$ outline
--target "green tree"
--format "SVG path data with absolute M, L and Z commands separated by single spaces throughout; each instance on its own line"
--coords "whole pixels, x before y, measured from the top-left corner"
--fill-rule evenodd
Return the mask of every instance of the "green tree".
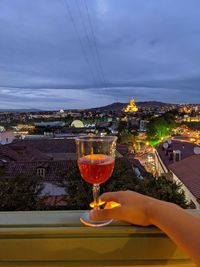
M 124 157 L 122 158 L 117 158 L 115 162 L 115 165 L 113 173 L 111 177 L 106 183 L 102 185 L 102 192 L 114 191 L 123 190 L 136 190 L 136 187 L 139 181 L 133 171 L 131 163 L 125 158 Z
M 149 174 L 142 180 L 138 179 L 134 173 L 132 167 L 131 163 L 125 158 L 117 158 L 115 163 L 115 167 L 112 175 L 110 179 L 101 186 L 101 193 L 112 191 L 125 190 L 133 190 L 137 192 L 141 193 L 163 200 L 175 203 L 179 205 L 184 208 L 188 207 L 186 202 L 184 192 L 180 190 L 180 185 L 178 185 L 174 182 L 167 180 L 163 177 L 157 179 L 150 174 Z M 68 172 L 65 176 L 64 182 L 62 184 L 66 189 L 66 194 L 65 199 L 67 203 L 66 208 L 67 209 L 71 210 L 75 209 L 80 210 L 89 208 L 89 203 L 93 200 L 92 191 L 92 186 L 87 183 L 81 178 L 76 162 L 73 162 Z
M 121 190 L 131 190 L 147 195 L 151 196 L 158 199 L 174 203 L 184 208 L 188 208 L 188 204 L 186 200 L 185 195 L 183 190 L 181 190 L 181 185 L 173 181 L 168 180 L 164 177 L 155 178 L 151 174 L 147 174 L 142 180 L 137 178 L 133 171 L 132 166 L 130 162 L 123 158 L 116 160 L 116 165 L 112 176 L 102 187 L 102 192 L 116 191 Z
M 123 134 L 128 132 L 128 123 L 125 121 L 120 121 L 118 125 L 117 132 L 118 130 L 119 135 Z
M 72 210 L 87 209 L 89 208 L 89 203 L 93 201 L 92 190 L 92 186 L 83 180 L 79 172 L 76 162 L 71 162 L 69 171 L 63 176 L 65 180 L 60 184 L 65 187 L 66 192 L 66 196 L 64 198 L 66 202 L 66 209 Z M 136 183 L 136 178 L 132 170 L 131 164 L 123 158 L 118 158 L 120 159 L 116 159 L 115 166 L 113 174 L 109 180 L 105 183 L 101 185 L 101 193 L 109 191 L 125 190 L 127 189 L 134 190 L 134 186 Z
M 175 118 L 173 114 L 169 113 L 165 113 L 164 115 L 151 119 L 148 125 L 147 132 L 147 139 L 150 140 L 160 140 L 160 139 L 165 137 L 171 135 L 172 130 L 176 127 Z
M 62 174 L 63 178 L 63 181 L 59 183 L 59 186 L 63 186 L 65 188 L 66 194 L 63 198 L 66 203 L 66 209 L 71 210 L 79 210 L 88 209 L 89 205 L 89 204 L 92 200 L 92 187 L 82 179 L 77 164 L 78 163 L 74 160 L 70 160 L 72 161 L 69 161 L 69 166 L 70 166 L 67 172 Z
M 129 133 L 124 133 L 120 135 L 118 142 L 122 144 L 128 144 L 133 142 L 134 140 L 134 135 Z
M 143 194 L 162 200 L 174 203 L 182 207 L 183 208 L 187 208 L 188 204 L 186 200 L 184 191 L 181 189 L 181 185 L 176 183 L 176 182 L 169 180 L 168 180 L 164 177 L 158 177 L 157 179 L 150 174 L 149 173 L 142 181 L 141 179 L 136 188 L 137 191 Z
M 41 179 L 38 177 L 33 177 L 17 176 L 13 178 L 5 178 L 2 173 L 0 179 L 0 197 L 1 201 L 0 204 L 0 211 L 17 211 L 38 210 L 42 210 L 46 209 L 46 205 L 45 204 L 44 199 L 41 198 L 41 193 L 43 189 L 42 182 L 41 184 Z

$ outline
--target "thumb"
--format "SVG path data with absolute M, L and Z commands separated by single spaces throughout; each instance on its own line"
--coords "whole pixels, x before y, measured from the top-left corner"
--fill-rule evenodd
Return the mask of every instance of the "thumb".
M 120 220 L 120 215 L 121 207 L 115 207 L 117 208 L 109 209 L 93 210 L 91 210 L 89 216 L 91 220 L 98 221 L 114 219 L 116 220 Z

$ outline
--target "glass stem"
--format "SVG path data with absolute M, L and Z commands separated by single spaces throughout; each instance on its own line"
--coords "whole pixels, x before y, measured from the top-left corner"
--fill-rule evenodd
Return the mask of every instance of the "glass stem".
M 100 189 L 100 185 L 98 184 L 93 184 L 93 190 L 92 188 L 93 192 L 94 206 L 93 210 L 94 209 L 95 210 L 99 209 L 99 201 Z

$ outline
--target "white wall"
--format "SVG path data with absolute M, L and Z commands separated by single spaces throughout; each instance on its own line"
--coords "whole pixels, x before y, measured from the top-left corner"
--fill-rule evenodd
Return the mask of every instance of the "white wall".
M 12 142 L 15 138 L 14 133 L 13 131 L 2 131 L 4 132 L 0 132 L 0 144 L 4 145 L 7 144 L 12 143 Z
M 41 194 L 42 195 L 50 194 L 48 195 L 52 196 L 59 196 L 66 195 L 65 188 L 64 188 L 61 186 L 59 186 L 52 182 L 44 182 L 43 184 L 44 188 Z
M 176 183 L 181 184 L 181 188 L 185 193 L 186 199 L 190 204 L 190 200 L 191 201 L 195 204 L 197 209 L 200 209 L 200 205 L 196 199 L 196 198 L 189 190 L 173 172 L 170 173 L 172 173 L 172 177 L 173 181 L 178 182 Z
M 156 172 L 158 176 L 162 176 L 163 174 L 168 173 L 168 170 L 161 159 L 157 151 L 155 151 L 155 164 Z

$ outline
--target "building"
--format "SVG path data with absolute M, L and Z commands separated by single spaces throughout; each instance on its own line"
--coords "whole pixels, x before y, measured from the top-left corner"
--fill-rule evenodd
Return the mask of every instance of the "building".
M 7 145 L 0 145 L 0 171 L 2 171 L 3 176 L 10 179 L 21 176 L 26 177 L 34 177 L 38 176 L 42 178 L 42 182 L 44 187 L 42 194 L 43 195 L 49 194 L 48 201 L 49 204 L 63 205 L 63 195 L 66 195 L 65 189 L 61 184 L 65 176 L 69 170 L 76 166 L 76 150 L 75 143 L 74 139 L 37 139 L 33 140 L 16 140 L 12 143 Z
M 157 176 L 164 176 L 168 179 L 171 179 L 177 183 L 181 184 L 181 188 L 185 193 L 186 198 L 188 202 L 191 206 L 195 208 L 200 209 L 200 155 L 195 155 L 194 150 L 196 145 L 188 142 L 178 141 L 173 140 L 170 144 L 166 145 L 166 142 L 161 144 L 156 148 L 155 153 L 155 167 Z
M 13 129 L 7 129 L 9 130 L 4 130 L 0 132 L 0 144 L 3 145 L 7 144 L 12 143 L 15 138 L 14 131 Z
M 180 184 L 185 193 L 187 199 L 191 206 L 191 207 L 195 208 L 200 209 L 200 155 L 194 155 L 169 165 L 169 169 L 173 180 Z
M 71 127 L 80 128 L 84 128 L 84 125 L 82 121 L 80 120 L 75 120 L 71 123 Z
M 11 145 L 13 146 L 5 145 L 0 145 L 0 160 L 4 162 L 14 162 L 12 161 L 19 162 L 24 162 L 43 161 L 48 161 L 53 159 L 53 157 L 44 153 L 41 152 L 41 151 L 30 146 L 24 146 L 26 145 L 19 146 Z
M 173 163 L 182 160 L 191 156 L 194 155 L 194 149 L 196 146 L 195 144 L 187 142 L 175 140 L 172 140 L 171 144 L 166 148 L 163 147 L 164 143 L 159 144 L 156 148 L 155 153 L 155 163 L 156 169 L 158 176 L 164 175 L 169 172 L 169 170 L 168 166 Z
M 147 130 L 147 121 L 145 120 L 140 120 L 139 129 L 140 132 L 146 132 Z
M 184 118 L 183 121 L 186 122 L 200 122 L 200 115 L 193 116 L 185 115 L 184 114 Z
M 75 143 L 74 139 L 31 139 L 29 140 L 15 140 L 11 145 L 10 143 L 9 147 L 16 147 L 20 148 L 21 147 L 30 147 L 30 151 L 32 149 L 44 154 L 52 158 L 52 160 L 61 160 L 76 159 L 76 150 Z
M 131 97 L 129 104 L 124 108 L 124 112 L 130 113 L 135 112 L 139 111 L 138 110 L 137 105 L 136 107 L 135 100 L 132 98 Z
M 46 200 L 48 204 L 61 206 L 65 204 L 63 198 L 67 194 L 65 188 L 62 184 L 65 180 L 65 176 L 69 170 L 73 168 L 76 164 L 74 160 L 58 161 L 47 160 L 45 161 L 38 160 L 36 161 L 14 161 L 6 162 L 0 160 L 0 170 L 3 169 L 3 176 L 10 179 L 21 176 L 29 178 L 30 177 L 41 177 L 42 181 L 43 189 L 40 196 L 49 196 Z
M 35 126 L 42 127 L 61 127 L 65 126 L 65 123 L 62 121 L 57 121 L 45 122 L 41 121 L 43 122 L 38 122 L 34 123 Z

